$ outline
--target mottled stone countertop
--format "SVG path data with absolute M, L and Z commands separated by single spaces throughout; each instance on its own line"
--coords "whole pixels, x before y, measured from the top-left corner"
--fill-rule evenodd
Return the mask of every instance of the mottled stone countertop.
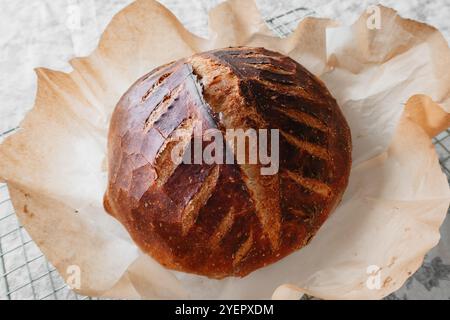
M 17 127 L 27 110 L 31 109 L 36 89 L 36 79 L 32 69 L 39 66 L 68 72 L 70 68 L 67 62 L 70 58 L 89 54 L 96 46 L 99 36 L 114 14 L 132 1 L 128 0 L 62 0 L 58 1 L 44 0 L 18 0 L 14 1 L 0 0 L 0 102 L 0 134 L 11 128 Z M 446 39 L 450 41 L 450 2 L 446 0 L 386 0 L 382 1 L 360 0 L 257 0 L 257 4 L 265 18 L 273 17 L 299 7 L 305 7 L 313 10 L 315 16 L 333 18 L 349 25 L 370 5 L 379 3 L 395 9 L 404 17 L 419 20 L 430 24 L 440 29 Z M 447 219 L 442 228 L 442 238 L 440 244 L 428 256 L 422 268 L 408 282 L 402 289 L 389 298 L 394 299 L 450 299 L 450 219 Z M 218 0 L 160 0 L 193 32 L 202 36 L 207 36 L 207 11 L 222 1 Z M 81 9 L 81 28 L 78 32 L 76 42 L 72 32 L 67 26 L 68 16 L 73 5 Z M 0 300 L 5 298 L 6 289 L 2 288 L 6 278 L 1 274 L 6 272 L 0 269 Z M 450 139 L 443 139 L 443 146 L 450 150 Z M 444 147 L 437 150 L 442 157 L 448 156 Z M 6 243 L 0 243 L 4 252 L 9 250 Z M 0 236 L 5 223 L 0 220 Z M 8 281 L 19 282 L 10 275 Z M 24 294 L 16 296 L 19 298 L 30 297 Z M 0 218 L 3 210 L 0 206 Z

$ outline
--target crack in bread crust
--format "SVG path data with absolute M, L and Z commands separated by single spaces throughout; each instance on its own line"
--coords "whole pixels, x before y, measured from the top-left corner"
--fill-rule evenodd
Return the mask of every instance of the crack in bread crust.
M 290 143 L 300 149 L 305 151 L 310 154 L 319 158 L 327 160 L 331 160 L 330 159 L 329 153 L 327 149 L 316 145 L 315 144 L 304 141 L 288 133 L 283 131 L 280 131 L 281 135 Z
M 160 148 L 155 158 L 155 166 L 158 176 L 156 183 L 159 187 L 163 186 L 181 163 L 182 157 L 190 145 L 194 132 L 194 119 L 190 118 L 186 118 L 168 138 L 164 142 L 164 143 Z M 172 148 L 178 147 L 180 151 L 179 154 L 180 157 L 179 161 L 175 161 L 172 157 Z M 164 152 L 167 148 L 170 152 Z
M 212 247 L 217 248 L 220 244 L 223 238 L 228 234 L 232 227 L 234 222 L 235 209 L 232 206 L 231 208 L 222 220 L 216 230 L 214 234 L 210 239 L 210 244 L 211 242 Z
M 307 189 L 324 197 L 328 197 L 332 195 L 332 191 L 328 185 L 322 182 L 315 179 L 311 179 L 303 177 L 300 175 L 291 171 L 286 170 L 286 171 L 281 174 L 283 174 L 290 179 Z
M 201 208 L 211 196 L 214 192 L 216 187 L 220 172 L 220 166 L 215 166 L 205 180 L 200 189 L 196 194 L 190 201 L 185 208 L 183 212 L 181 220 L 182 233 L 185 237 L 195 223 Z
M 239 248 L 236 253 L 233 254 L 233 259 L 232 263 L 234 266 L 238 266 L 241 262 L 247 255 L 251 249 L 252 248 L 253 240 L 253 234 L 250 230 L 250 234 L 249 234 L 247 239 L 243 242 Z
M 229 276 L 243 277 L 253 271 L 277 261 L 306 245 L 338 204 L 347 185 L 351 164 L 351 140 L 349 128 L 336 102 L 321 81 L 289 57 L 261 48 L 238 47 L 205 52 L 159 67 L 137 81 L 120 100 L 111 119 L 108 144 L 109 178 L 105 198 L 106 210 L 123 224 L 141 249 L 167 268 L 220 279 Z M 225 133 L 227 129 L 278 129 L 280 133 L 279 172 L 271 176 L 261 176 L 262 164 L 189 164 L 172 160 L 171 153 L 178 147 L 180 155 L 188 151 L 195 135 L 194 121 L 200 121 L 203 130 L 212 129 Z

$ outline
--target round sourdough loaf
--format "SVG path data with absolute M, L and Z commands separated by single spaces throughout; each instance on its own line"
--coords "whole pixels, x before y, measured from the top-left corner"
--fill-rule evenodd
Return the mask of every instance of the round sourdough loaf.
M 167 268 L 217 278 L 229 276 L 244 276 L 255 270 L 278 260 L 307 244 L 340 201 L 347 184 L 351 166 L 351 137 L 349 128 L 335 100 L 321 81 L 289 57 L 261 48 L 236 47 L 206 52 L 159 67 L 141 78 L 126 92 L 117 105 L 111 120 L 108 145 L 109 180 L 104 202 L 106 210 L 123 224 L 141 249 Z M 215 129 L 225 133 L 227 129 L 279 129 L 279 171 L 272 175 L 261 175 L 261 164 L 190 164 L 172 160 L 172 150 L 177 147 L 187 151 L 194 136 L 194 123 L 201 121 L 202 129 Z

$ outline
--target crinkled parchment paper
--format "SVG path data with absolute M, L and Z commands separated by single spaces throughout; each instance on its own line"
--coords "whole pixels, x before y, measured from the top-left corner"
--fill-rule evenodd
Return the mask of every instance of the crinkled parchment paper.
M 37 68 L 38 88 L 35 106 L 23 122 L 20 130 L 0 145 L 0 177 L 8 183 L 13 203 L 20 220 L 47 257 L 65 278 L 75 264 L 81 272 L 81 287 L 77 291 L 86 295 L 131 298 L 297 298 L 304 292 L 322 298 L 356 298 L 379 299 L 398 289 L 421 264 L 424 256 L 439 241 L 439 228 L 445 217 L 450 201 L 450 191 L 446 177 L 441 170 L 430 138 L 450 125 L 450 53 L 446 42 L 438 31 L 426 25 L 400 18 L 393 10 L 381 7 L 381 30 L 370 30 L 367 25 L 368 14 L 349 27 L 324 19 L 305 19 L 291 36 L 285 39 L 275 38 L 265 25 L 252 1 L 228 1 L 210 12 L 211 35 L 209 41 L 190 34 L 169 11 L 155 1 L 142 0 L 134 3 L 116 15 L 102 37 L 99 46 L 89 57 L 72 59 L 73 72 L 67 73 Z M 351 126 L 354 146 L 354 164 L 348 189 L 341 204 L 307 247 L 268 267 L 261 269 L 242 279 L 228 278 L 220 281 L 167 270 L 139 251 L 121 225 L 105 213 L 101 203 L 107 180 L 105 158 L 108 120 L 118 99 L 135 80 L 156 66 L 205 50 L 236 45 L 261 46 L 287 54 L 321 77 L 337 99 Z

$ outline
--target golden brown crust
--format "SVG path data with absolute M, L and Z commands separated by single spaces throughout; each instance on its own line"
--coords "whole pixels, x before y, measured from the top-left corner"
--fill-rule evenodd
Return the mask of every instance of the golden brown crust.
M 253 271 L 276 261 L 306 245 L 339 202 L 347 185 L 351 164 L 351 140 L 349 128 L 337 104 L 322 82 L 289 57 L 261 48 L 249 48 L 239 47 L 207 52 L 160 67 L 138 80 L 120 100 L 111 119 L 108 147 L 109 165 L 109 181 L 105 199 L 105 207 L 108 212 L 122 222 L 140 248 L 168 268 L 218 278 L 229 276 L 244 276 Z M 172 163 L 170 154 L 177 140 L 175 136 L 176 129 L 184 128 L 183 147 L 187 147 L 193 135 L 193 124 L 195 120 L 201 121 L 203 129 L 280 129 L 280 172 L 272 176 L 261 176 L 260 165 L 237 165 Z

